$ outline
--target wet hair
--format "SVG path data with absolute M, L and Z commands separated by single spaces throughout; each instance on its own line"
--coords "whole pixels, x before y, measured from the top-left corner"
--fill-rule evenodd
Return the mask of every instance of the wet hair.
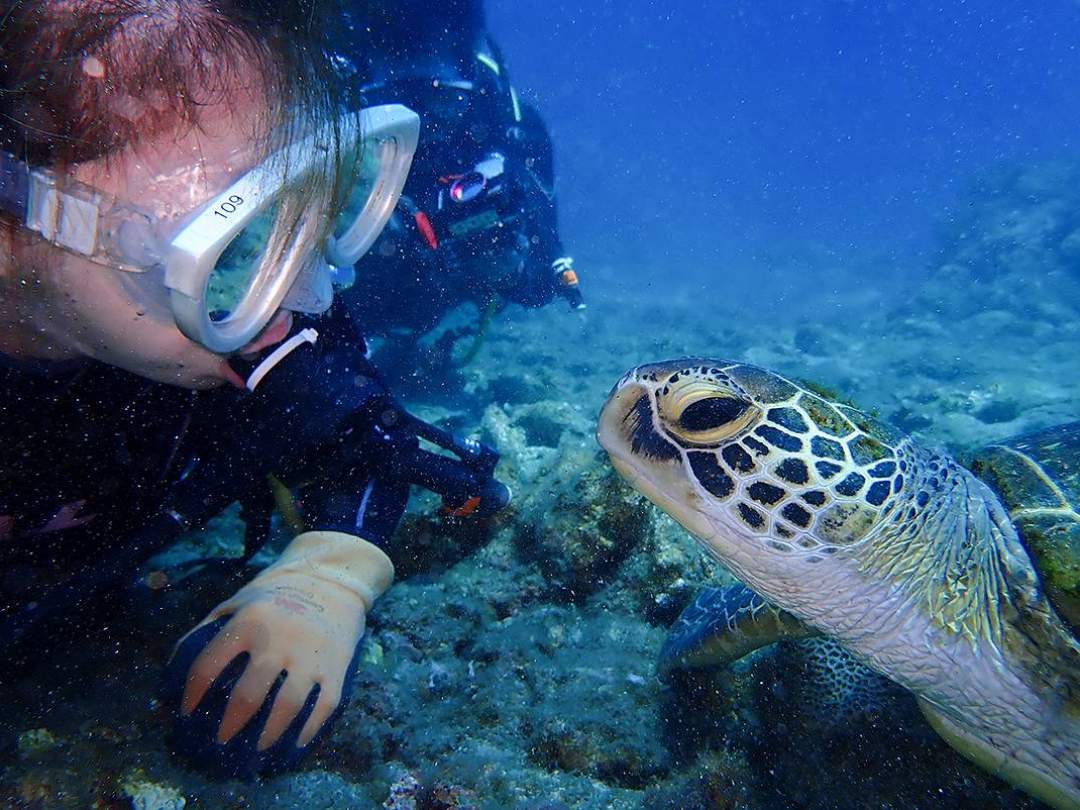
M 7 0 L 0 24 L 0 147 L 37 165 L 76 163 L 99 158 L 136 144 L 142 138 L 175 127 L 197 126 L 202 106 L 238 91 L 253 65 L 263 82 L 270 108 L 267 124 L 298 128 L 329 119 L 336 105 L 334 77 L 323 49 L 322 21 L 332 18 L 331 0 Z
M 203 108 L 248 92 L 265 98 L 266 109 L 249 135 L 263 153 L 290 143 L 316 127 L 331 132 L 331 148 L 322 153 L 325 169 L 319 177 L 294 189 L 277 212 L 280 251 L 301 230 L 304 215 L 312 206 L 339 203 L 343 179 L 353 170 L 360 156 L 342 154 L 338 124 L 345 95 L 327 48 L 325 26 L 341 16 L 336 0 L 0 0 L 0 148 L 34 165 L 59 167 L 114 156 L 156 135 L 200 127 Z M 318 229 L 324 234 L 329 224 L 325 216 Z

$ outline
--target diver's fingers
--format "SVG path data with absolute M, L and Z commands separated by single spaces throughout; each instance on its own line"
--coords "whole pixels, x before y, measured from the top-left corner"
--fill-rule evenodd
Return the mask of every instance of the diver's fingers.
M 342 690 L 342 682 L 338 679 L 320 684 L 319 696 L 315 706 L 301 731 L 297 741 L 297 746 L 302 747 L 308 744 L 322 727 L 340 703 Z
M 212 684 L 233 659 L 245 651 L 245 646 L 238 635 L 229 631 L 226 625 L 203 650 L 196 659 L 189 670 L 181 705 L 182 714 L 190 714 L 199 704 Z
M 262 751 L 275 744 L 296 717 L 303 706 L 313 686 L 310 680 L 296 676 L 290 673 L 277 694 L 273 705 L 257 744 L 257 750 Z
M 245 727 L 262 705 L 275 681 L 283 670 L 280 662 L 259 662 L 252 660 L 233 689 L 223 714 L 217 737 L 218 743 L 225 744 L 237 733 Z

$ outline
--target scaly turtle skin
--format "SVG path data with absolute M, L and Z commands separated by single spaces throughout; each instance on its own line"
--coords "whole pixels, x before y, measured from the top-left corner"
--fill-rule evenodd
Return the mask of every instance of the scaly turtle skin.
M 700 642 L 712 637 L 721 656 L 736 657 L 800 623 L 836 641 L 865 664 L 913 692 L 934 729 L 963 754 L 1057 808 L 1080 808 L 1080 642 L 1051 603 L 1005 506 L 990 487 L 947 455 L 929 449 L 850 406 L 836 403 L 774 373 L 745 364 L 688 358 L 634 368 L 616 385 L 600 416 L 598 437 L 618 472 L 693 534 L 768 606 L 753 612 L 753 596 L 724 595 L 724 611 L 704 613 L 729 616 L 740 634 L 710 634 L 691 622 L 684 648 L 668 655 L 690 654 Z M 1043 516 L 1067 523 L 1076 497 L 1058 484 Z M 1061 476 L 1041 463 L 1044 453 L 1021 451 L 1051 484 Z M 1029 483 L 1017 488 L 1016 508 L 1026 508 Z

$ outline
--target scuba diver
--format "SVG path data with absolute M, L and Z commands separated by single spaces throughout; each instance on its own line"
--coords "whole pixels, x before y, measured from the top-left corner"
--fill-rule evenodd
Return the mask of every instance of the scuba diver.
M 487 31 L 481 0 L 453 0 L 433 5 L 414 0 L 367 4 L 360 19 L 346 19 L 339 50 L 349 60 L 360 99 L 366 105 L 395 100 L 419 112 L 422 124 L 420 146 L 397 209 L 344 297 L 368 334 L 383 336 L 406 329 L 414 340 L 433 328 L 450 310 L 469 300 L 490 313 L 510 302 L 536 308 L 562 297 L 573 310 L 585 307 L 572 258 L 566 254 L 558 233 L 552 143 L 539 112 L 518 98 L 497 45 Z
M 40 653 L 49 629 L 65 631 L 102 593 L 116 593 L 147 558 L 239 498 L 247 524 L 246 555 L 257 549 L 268 529 L 267 475 L 299 488 L 304 498 L 303 527 L 278 558 L 181 640 L 169 664 L 167 698 L 178 714 L 173 746 L 219 773 L 248 774 L 294 764 L 328 728 L 343 704 L 367 614 L 393 577 L 391 537 L 413 483 L 436 490 L 452 514 L 486 515 L 506 504 L 510 492 L 492 478 L 497 453 L 410 417 L 384 387 L 347 312 L 330 308 L 334 266 L 353 266 L 376 238 L 404 183 L 420 126 L 414 113 L 396 104 L 346 113 L 321 32 L 311 21 L 334 17 L 309 0 L 253 5 L 237 0 L 161 0 L 118 4 L 107 14 L 98 2 L 33 0 L 13 6 L 0 22 L 0 303 L 0 634 L 6 668 Z M 176 22 L 201 13 L 199 27 Z

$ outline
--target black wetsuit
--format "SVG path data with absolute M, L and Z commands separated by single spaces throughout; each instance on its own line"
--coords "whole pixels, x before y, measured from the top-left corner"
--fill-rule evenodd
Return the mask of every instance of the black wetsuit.
M 46 605 L 50 595 L 66 583 L 86 580 L 121 539 L 127 537 L 154 515 L 184 462 L 179 453 L 199 400 L 194 392 L 149 384 L 145 380 L 95 363 L 57 366 L 5 363 L 0 368 L 0 431 L 0 618 L 8 621 L 21 610 Z M 21 633 L 28 625 L 8 626 L 0 641 L 10 642 L 16 629 Z
M 313 323 L 321 334 L 315 345 L 298 348 L 267 376 L 254 394 L 225 389 L 195 392 L 152 382 L 95 362 L 66 367 L 6 363 L 1 367 L 0 438 L 0 644 L 12 643 L 48 616 L 60 616 L 128 572 L 188 528 L 200 526 L 235 500 L 245 503 L 250 536 L 270 510 L 268 475 L 273 474 L 290 485 L 303 485 L 305 524 L 310 528 L 351 532 L 385 548 L 407 502 L 408 482 L 378 474 L 370 449 L 373 422 L 385 411 L 396 407 L 364 353 L 364 343 L 341 308 Z M 415 436 L 396 437 L 397 446 L 416 445 Z
M 0 647 L 4 668 L 41 651 L 42 630 L 66 621 L 103 591 L 110 592 L 152 554 L 166 547 L 186 529 L 201 526 L 235 500 L 242 502 L 248 544 L 266 539 L 273 502 L 267 477 L 273 475 L 300 493 L 306 530 L 334 530 L 361 536 L 394 556 L 392 537 L 414 483 L 440 493 L 452 514 L 486 515 L 506 505 L 510 491 L 491 477 L 499 454 L 479 442 L 461 439 L 411 416 L 396 403 L 365 356 L 365 344 L 346 309 L 337 306 L 320 318 L 296 324 L 318 329 L 319 341 L 296 349 L 266 376 L 253 394 L 224 388 L 198 393 L 148 381 L 95 362 L 66 367 L 0 364 L 0 597 Z M 218 726 L 243 667 L 239 658 L 217 679 L 196 713 L 176 716 L 170 746 L 207 771 L 236 777 L 294 766 L 308 749 L 296 740 L 319 692 L 315 688 L 287 733 L 265 752 L 256 745 L 273 702 L 273 690 L 254 720 L 224 747 L 215 742 Z M 163 692 L 166 704 L 179 707 L 191 663 L 228 621 L 224 616 L 186 637 L 166 669 Z M 345 704 L 359 658 L 359 644 L 349 665 L 341 706 L 323 726 L 323 736 Z M 421 448 L 421 438 L 452 454 Z
M 338 47 L 351 63 L 362 104 L 403 103 L 421 114 L 420 144 L 398 209 L 373 249 L 356 268 L 357 282 L 343 297 L 372 334 L 385 334 L 397 327 L 423 334 L 451 309 L 468 300 L 483 306 L 493 299 L 537 308 L 570 291 L 559 280 L 554 262 L 566 256 L 559 236 L 553 186 L 552 143 L 539 113 L 516 98 L 498 47 L 488 33 L 480 0 L 452 0 L 434 5 L 415 0 L 397 0 L 366 7 L 356 23 L 345 22 Z M 467 173 L 492 153 L 505 157 L 505 172 L 474 201 L 449 203 L 447 189 L 453 177 Z

